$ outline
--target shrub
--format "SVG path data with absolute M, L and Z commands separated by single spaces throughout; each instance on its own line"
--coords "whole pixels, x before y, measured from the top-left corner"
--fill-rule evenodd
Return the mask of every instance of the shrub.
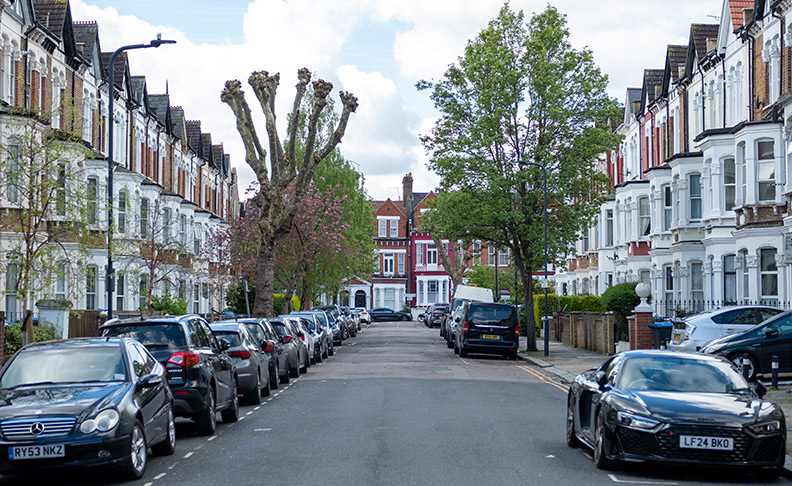
M 291 312 L 291 309 L 286 308 L 286 309 L 283 308 L 282 301 L 285 294 L 273 294 L 273 305 L 276 315 L 278 315 Z M 300 299 L 296 296 L 292 296 L 292 309 L 300 309 Z
M 620 340 L 624 340 L 628 333 L 627 316 L 631 315 L 635 307 L 640 303 L 640 299 L 635 292 L 635 288 L 639 282 L 626 282 L 612 286 L 602 294 L 602 304 L 605 309 L 613 312 L 617 333 Z
M 152 297 L 152 306 L 154 311 L 160 311 L 167 315 L 182 315 L 187 313 L 187 302 L 183 299 L 173 299 L 169 294 L 161 297 L 154 295 Z
M 16 352 L 22 345 L 23 340 L 22 325 L 21 321 L 6 326 L 5 343 L 5 347 L 4 352 L 5 356 L 9 356 Z M 54 328 L 47 326 L 34 326 L 34 340 L 37 342 L 57 339 L 56 333 Z

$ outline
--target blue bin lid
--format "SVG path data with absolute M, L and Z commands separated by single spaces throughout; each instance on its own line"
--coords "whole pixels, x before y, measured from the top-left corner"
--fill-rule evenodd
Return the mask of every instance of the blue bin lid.
M 654 322 L 650 324 L 649 323 L 648 327 L 653 328 L 670 328 L 674 325 L 670 322 Z

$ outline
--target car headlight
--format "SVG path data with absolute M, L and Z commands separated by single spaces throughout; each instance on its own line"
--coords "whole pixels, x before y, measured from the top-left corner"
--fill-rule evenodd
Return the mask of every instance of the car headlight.
M 758 436 L 773 435 L 781 431 L 781 423 L 778 419 L 764 422 L 747 426 L 747 428 L 753 435 Z
M 642 430 L 650 430 L 658 426 L 660 422 L 652 419 L 631 413 L 619 411 L 616 416 L 618 424 L 627 427 Z
M 81 433 L 88 434 L 94 432 L 94 431 L 105 432 L 112 430 L 118 423 L 120 418 L 119 413 L 114 409 L 105 409 L 93 418 L 86 420 L 81 424 L 80 429 Z

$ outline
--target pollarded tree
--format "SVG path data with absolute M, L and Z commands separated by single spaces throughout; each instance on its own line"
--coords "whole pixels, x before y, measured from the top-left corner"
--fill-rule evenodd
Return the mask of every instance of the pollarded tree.
M 322 147 L 315 147 L 320 116 L 328 103 L 328 97 L 333 88 L 332 84 L 321 79 L 312 83 L 313 99 L 311 111 L 306 120 L 307 132 L 303 145 L 302 156 L 298 157 L 297 142 L 302 102 L 310 83 L 311 75 L 307 68 L 298 70 L 298 81 L 292 110 L 289 116 L 288 132 L 285 144 L 281 140 L 277 128 L 275 112 L 275 97 L 280 77 L 278 73 L 271 77 L 266 71 L 253 73 L 248 80 L 258 100 L 265 117 L 268 151 L 257 135 L 249 107 L 238 80 L 227 81 L 220 99 L 231 107 L 237 121 L 237 127 L 245 147 L 245 160 L 255 173 L 260 189 L 253 201 L 259 209 L 258 227 L 261 239 L 256 262 L 256 274 L 257 290 L 253 313 L 257 315 L 272 316 L 274 312 L 273 304 L 275 265 L 276 256 L 275 249 L 277 242 L 291 231 L 296 213 L 320 163 L 332 153 L 343 137 L 351 113 L 358 108 L 357 98 L 346 92 L 341 92 L 342 112 L 332 135 Z M 287 190 L 294 183 L 294 189 L 287 198 Z
M 446 71 L 443 79 L 437 82 L 420 81 L 417 88 L 431 90 L 431 98 L 442 115 L 429 135 L 421 138 L 430 156 L 429 167 L 442 178 L 437 203 L 452 209 L 447 222 L 455 233 L 510 249 L 522 277 L 525 302 L 533 302 L 532 275 L 543 268 L 543 184 L 541 171 L 523 162 L 539 163 L 547 169 L 548 241 L 551 258 L 566 255 L 582 230 L 590 225 L 599 208 L 606 178 L 597 169 L 598 157 L 617 146 L 619 137 L 611 132 L 606 122 L 618 116 L 617 103 L 606 95 L 607 78 L 594 63 L 591 51 L 572 49 L 565 17 L 551 5 L 525 23 L 523 12 L 513 13 L 506 4 L 497 17 L 466 46 L 464 55 Z M 535 333 L 528 332 L 527 348 L 536 349 Z M 534 329 L 533 313 L 528 312 L 529 329 Z

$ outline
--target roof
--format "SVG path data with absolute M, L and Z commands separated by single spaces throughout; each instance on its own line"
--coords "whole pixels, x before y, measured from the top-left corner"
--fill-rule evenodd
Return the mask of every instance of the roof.
M 158 95 L 148 95 L 147 99 L 148 101 L 149 109 L 156 118 L 162 123 L 167 125 L 169 102 L 169 94 L 160 94 Z
M 195 152 L 195 153 L 202 157 L 201 142 L 201 121 L 186 121 L 186 131 L 187 141 L 190 146 Z
M 708 52 L 707 45 L 707 39 L 718 39 L 719 24 L 692 24 L 691 27 L 690 42 L 695 49 L 696 54 L 699 61 L 703 60 L 706 56 Z
M 644 89 L 646 103 L 649 104 L 655 99 L 655 86 L 661 84 L 664 72 L 662 69 L 644 69 L 644 76 L 643 91 Z
M 69 16 L 69 3 L 63 0 L 33 0 L 33 5 L 35 9 L 37 20 L 49 30 L 54 35 L 61 39 L 63 34 L 66 21 Z
M 675 83 L 679 80 L 679 67 L 680 65 L 684 67 L 686 60 L 688 46 L 682 45 L 668 45 L 666 59 L 666 68 L 670 70 L 671 81 Z
M 171 107 L 170 109 L 172 124 L 172 130 L 174 135 L 183 141 L 185 141 L 185 120 L 184 111 L 182 107 L 178 106 L 176 107 Z
M 116 56 L 113 74 L 115 88 L 119 89 L 123 87 L 124 77 L 126 70 L 127 56 L 127 52 L 121 52 Z M 110 59 L 112 56 L 112 52 L 101 52 L 102 72 L 103 79 L 109 79 L 109 69 Z
M 748 8 L 753 8 L 754 4 L 754 0 L 729 0 L 728 4 L 731 16 L 732 27 L 734 31 L 735 30 L 741 27 L 743 23 L 743 9 Z
M 130 81 L 132 92 L 130 97 L 140 105 L 144 104 L 143 103 L 144 97 L 146 93 L 146 80 L 145 76 L 131 76 Z

